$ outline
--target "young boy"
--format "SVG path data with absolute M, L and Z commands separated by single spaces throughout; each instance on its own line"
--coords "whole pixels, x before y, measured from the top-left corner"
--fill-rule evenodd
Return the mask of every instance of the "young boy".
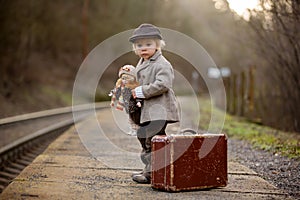
M 135 30 L 129 40 L 133 45 L 133 50 L 140 58 L 136 68 L 136 76 L 140 86 L 139 86 L 132 90 L 132 94 L 134 98 L 139 98 L 143 99 L 143 105 L 141 111 L 140 122 L 140 126 L 137 132 L 137 137 L 142 147 L 141 159 L 145 166 L 144 170 L 142 172 L 134 173 L 131 178 L 138 183 L 150 183 L 151 177 L 151 139 L 156 135 L 166 135 L 165 131 L 167 124 L 179 121 L 179 117 L 176 98 L 173 89 L 172 90 L 174 76 L 173 67 L 162 54 L 161 49 L 165 45 L 160 30 L 155 26 L 151 24 L 142 24 Z
M 119 78 L 116 82 L 115 87 L 108 96 L 111 96 L 111 104 L 109 104 L 113 107 L 116 106 L 116 109 L 122 111 L 123 111 L 125 107 L 125 112 L 129 114 L 130 100 L 131 95 L 132 97 L 131 90 L 136 88 L 139 85 L 135 77 L 135 67 L 131 65 L 125 65 L 119 69 L 119 73 L 118 74 Z M 139 126 L 129 117 L 130 130 L 128 134 L 129 135 L 136 136 Z

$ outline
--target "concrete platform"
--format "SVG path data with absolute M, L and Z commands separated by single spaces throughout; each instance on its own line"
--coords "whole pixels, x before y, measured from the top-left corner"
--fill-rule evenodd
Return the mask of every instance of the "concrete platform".
M 113 113 L 109 108 L 100 112 L 95 116 L 84 121 L 71 128 L 50 145 L 46 151 L 35 159 L 33 163 L 26 168 L 3 192 L 0 196 L 0 199 L 211 199 L 290 199 L 287 195 L 261 178 L 258 174 L 246 167 L 229 159 L 228 165 L 229 179 L 228 187 L 220 188 L 187 192 L 171 193 L 159 191 L 152 189 L 150 185 L 138 184 L 131 180 L 131 175 L 132 171 L 140 170 L 143 166 L 139 159 L 139 155 L 140 147 L 136 138 L 125 134 L 127 121 L 126 116 Z M 176 129 L 176 126 L 170 126 L 169 129 Z M 114 124 L 115 120 L 119 124 Z

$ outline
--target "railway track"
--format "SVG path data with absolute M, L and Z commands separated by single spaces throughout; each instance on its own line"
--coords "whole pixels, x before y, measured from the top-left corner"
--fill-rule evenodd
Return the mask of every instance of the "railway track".
M 106 102 L 104 103 L 98 103 L 93 106 L 89 105 L 83 105 L 49 110 L 2 119 L 0 119 L 0 194 L 12 180 L 41 153 L 46 149 L 48 145 L 52 142 L 62 133 L 75 123 L 94 113 L 94 109 L 98 110 L 109 106 Z

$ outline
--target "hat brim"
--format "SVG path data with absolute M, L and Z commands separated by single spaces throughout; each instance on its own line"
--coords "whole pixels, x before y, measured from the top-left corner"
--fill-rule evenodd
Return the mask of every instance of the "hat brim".
M 134 35 L 128 39 L 130 40 L 129 41 L 133 43 L 137 40 L 140 39 L 151 39 L 149 38 L 154 39 L 160 39 L 161 41 L 162 37 L 158 35 L 150 35 L 144 34 L 146 35 Z

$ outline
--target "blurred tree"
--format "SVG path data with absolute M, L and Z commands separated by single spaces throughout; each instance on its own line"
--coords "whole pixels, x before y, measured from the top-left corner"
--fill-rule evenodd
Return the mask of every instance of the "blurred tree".
M 218 0 L 223 2 L 223 7 L 210 0 L 191 0 L 187 1 L 175 0 L 154 0 L 150 1 L 130 0 L 123 1 L 115 0 L 74 0 L 70 1 L 62 0 L 0 0 L 1 5 L 0 10 L 0 100 L 4 99 L 10 101 L 14 99 L 16 95 L 26 87 L 35 88 L 50 85 L 59 91 L 61 85 L 67 85 L 68 90 L 71 94 L 76 71 L 82 60 L 82 52 L 87 53 L 102 41 L 119 32 L 135 28 L 142 23 L 152 23 L 158 26 L 179 31 L 191 37 L 200 43 L 212 57 L 218 66 L 225 66 L 230 67 L 232 71 L 238 73 L 245 68 L 256 63 L 264 64 L 266 69 L 272 65 L 273 79 L 264 77 L 259 80 L 262 86 L 257 93 L 261 95 L 260 100 L 267 106 L 269 102 L 263 95 L 266 91 L 262 88 L 272 84 L 275 77 L 284 80 L 285 84 L 294 84 L 293 89 L 299 87 L 296 83 L 299 71 L 293 72 L 299 49 L 299 32 L 298 28 L 299 18 L 299 2 L 295 0 L 277 1 L 271 0 L 277 7 L 254 13 L 251 19 L 251 26 L 257 32 L 250 32 L 250 27 L 248 22 L 239 19 L 227 9 L 226 0 Z M 187 68 L 188 62 L 171 53 L 167 53 L 168 58 L 173 61 L 177 70 L 191 79 L 193 67 Z M 295 112 L 298 108 L 292 109 L 293 102 L 299 101 L 299 95 L 291 90 L 284 96 L 290 100 L 282 106 L 278 102 L 278 107 Z M 117 68 L 121 62 L 131 60 L 135 61 L 136 57 L 131 55 L 114 64 Z M 285 92 L 283 84 L 276 86 L 281 93 Z M 265 108 L 260 114 L 265 114 L 265 118 L 269 117 L 268 113 Z M 82 14 L 85 5 L 88 5 L 88 12 Z M 114 71 L 110 71 L 109 79 L 116 74 Z M 272 27 L 269 20 L 266 16 L 271 16 Z M 287 71 L 280 71 L 280 66 L 287 66 L 282 68 Z M 284 2 L 293 2 L 285 6 Z M 289 32 L 292 26 L 293 33 Z M 289 76 L 279 77 L 285 74 Z M 293 93 L 292 97 L 287 97 Z M 278 115 L 282 117 L 282 112 Z M 83 17 L 85 21 L 83 26 Z M 259 53 L 255 54 L 258 49 Z
M 290 130 L 300 131 L 300 103 L 299 105 L 300 99 L 300 0 L 261 0 L 261 9 L 253 11 L 249 22 L 254 31 L 257 38 L 256 48 L 260 55 L 260 59 L 265 62 L 264 73 L 269 75 L 266 78 L 266 89 L 262 93 L 262 102 L 264 102 L 266 111 L 265 121 L 273 123 L 273 125 L 281 127 Z
M 80 0 L 72 1 L 73 2 L 58 0 L 51 1 L 43 0 L 39 1 L 35 0 L 24 1 L 20 0 L 15 0 L 11 1 L 7 0 L 1 0 L 0 15 L 1 30 L 0 35 L 0 53 L 1 51 L 0 60 L 1 67 L 0 80 L 1 84 L 0 89 L 5 93 L 12 90 L 7 88 L 9 85 L 20 84 L 26 81 L 26 73 L 32 65 L 28 63 L 35 54 L 42 54 L 57 58 L 61 56 L 61 52 L 71 52 L 77 51 L 81 44 L 77 39 L 79 35 L 78 26 L 79 17 L 75 14 L 80 10 Z
M 88 54 L 88 20 L 89 4 L 89 0 L 84 0 L 82 11 L 82 54 L 83 60 Z

